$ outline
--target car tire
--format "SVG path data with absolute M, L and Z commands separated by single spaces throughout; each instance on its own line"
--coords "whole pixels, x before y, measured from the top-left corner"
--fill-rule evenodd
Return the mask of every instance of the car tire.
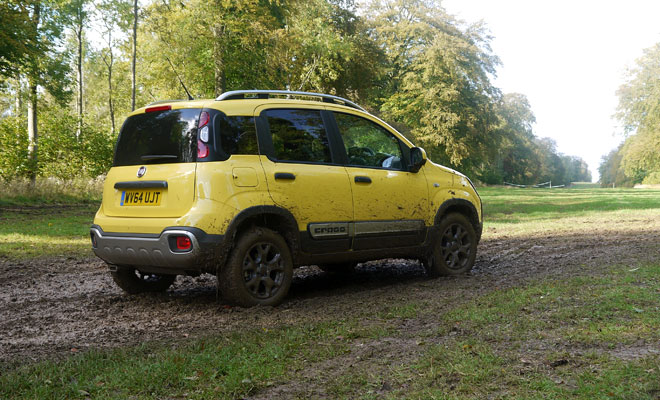
M 348 275 L 354 273 L 356 268 L 357 264 L 356 262 L 349 262 L 345 263 L 331 264 L 318 265 L 319 268 L 324 272 L 332 274 L 343 275 Z
M 430 258 L 425 263 L 427 275 L 431 277 L 446 276 L 455 276 L 465 274 L 472 270 L 476 259 L 477 241 L 477 236 L 472 225 L 464 215 L 456 213 L 451 213 L 444 217 L 438 226 L 438 234 L 437 238 L 433 244 Z
M 133 267 L 118 267 L 115 271 L 111 271 L 111 275 L 115 283 L 126 292 L 130 294 L 136 294 L 148 292 L 162 292 L 168 289 L 176 279 L 176 275 L 162 274 L 144 273 Z
M 245 307 L 260 305 L 265 306 L 275 306 L 281 303 L 287 294 L 293 279 L 293 264 L 291 254 L 287 243 L 278 233 L 266 228 L 257 227 L 249 230 L 240 235 L 228 258 L 226 265 L 218 273 L 218 282 L 220 293 L 230 303 Z

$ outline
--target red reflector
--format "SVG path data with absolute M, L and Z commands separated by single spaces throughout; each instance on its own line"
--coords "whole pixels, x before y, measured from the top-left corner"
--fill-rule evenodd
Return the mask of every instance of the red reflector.
M 207 145 L 200 140 L 198 140 L 197 145 L 198 145 L 197 152 L 197 157 L 198 159 L 205 158 L 209 155 L 209 149 Z
M 177 250 L 188 250 L 191 248 L 192 244 L 190 238 L 186 236 L 177 236 L 176 240 L 176 244 Z
M 210 120 L 210 117 L 208 112 L 204 111 L 201 114 L 198 126 L 200 128 L 208 124 Z
M 162 111 L 171 110 L 173 106 L 169 105 L 165 105 L 163 106 L 158 106 L 146 108 L 145 111 L 147 113 L 151 112 Z

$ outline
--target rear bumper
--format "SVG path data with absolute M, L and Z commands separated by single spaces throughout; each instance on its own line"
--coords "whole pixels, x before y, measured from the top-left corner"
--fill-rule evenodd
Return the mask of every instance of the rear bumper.
M 178 273 L 196 272 L 206 270 L 213 265 L 224 237 L 220 235 L 209 235 L 200 229 L 187 227 L 167 227 L 159 234 L 112 233 L 104 232 L 99 225 L 91 225 L 90 234 L 94 253 L 109 264 L 135 266 L 144 271 Z M 177 251 L 173 243 L 176 236 L 187 236 L 193 245 L 189 251 Z

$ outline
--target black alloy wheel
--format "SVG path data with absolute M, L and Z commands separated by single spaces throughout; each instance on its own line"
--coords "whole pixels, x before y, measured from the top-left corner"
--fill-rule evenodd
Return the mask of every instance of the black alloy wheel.
M 438 235 L 437 239 L 433 246 L 430 258 L 425 264 L 428 275 L 432 277 L 443 276 L 452 276 L 465 274 L 473 268 L 476 259 L 477 237 L 474 228 L 467 218 L 463 215 L 458 213 L 451 213 L 444 217 L 437 227 Z
M 246 307 L 258 305 L 274 306 L 280 303 L 285 297 L 291 285 L 293 278 L 293 265 L 290 250 L 285 240 L 276 232 L 266 228 L 257 227 L 252 228 L 241 234 L 232 250 L 225 266 L 218 271 L 218 284 L 222 296 L 231 303 Z

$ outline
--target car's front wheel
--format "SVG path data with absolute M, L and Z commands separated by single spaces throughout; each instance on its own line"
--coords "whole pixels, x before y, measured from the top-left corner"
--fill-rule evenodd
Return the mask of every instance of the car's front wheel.
M 293 279 L 293 265 L 290 250 L 285 240 L 277 233 L 269 229 L 257 227 L 244 232 L 238 239 L 235 246 L 231 252 L 226 264 L 218 273 L 218 283 L 220 291 L 224 298 L 231 303 L 246 307 L 258 305 L 275 306 L 282 302 L 290 287 Z
M 147 273 L 144 273 L 133 267 L 122 266 L 111 272 L 111 275 L 115 283 L 126 292 L 130 294 L 137 294 L 147 292 L 162 292 L 168 289 L 176 279 L 176 275 Z
M 428 275 L 432 277 L 443 276 L 452 276 L 465 274 L 473 268 L 476 259 L 477 241 L 477 236 L 472 225 L 464 215 L 456 213 L 451 213 L 444 217 L 438 227 L 438 237 L 433 246 L 430 259 L 425 264 Z

